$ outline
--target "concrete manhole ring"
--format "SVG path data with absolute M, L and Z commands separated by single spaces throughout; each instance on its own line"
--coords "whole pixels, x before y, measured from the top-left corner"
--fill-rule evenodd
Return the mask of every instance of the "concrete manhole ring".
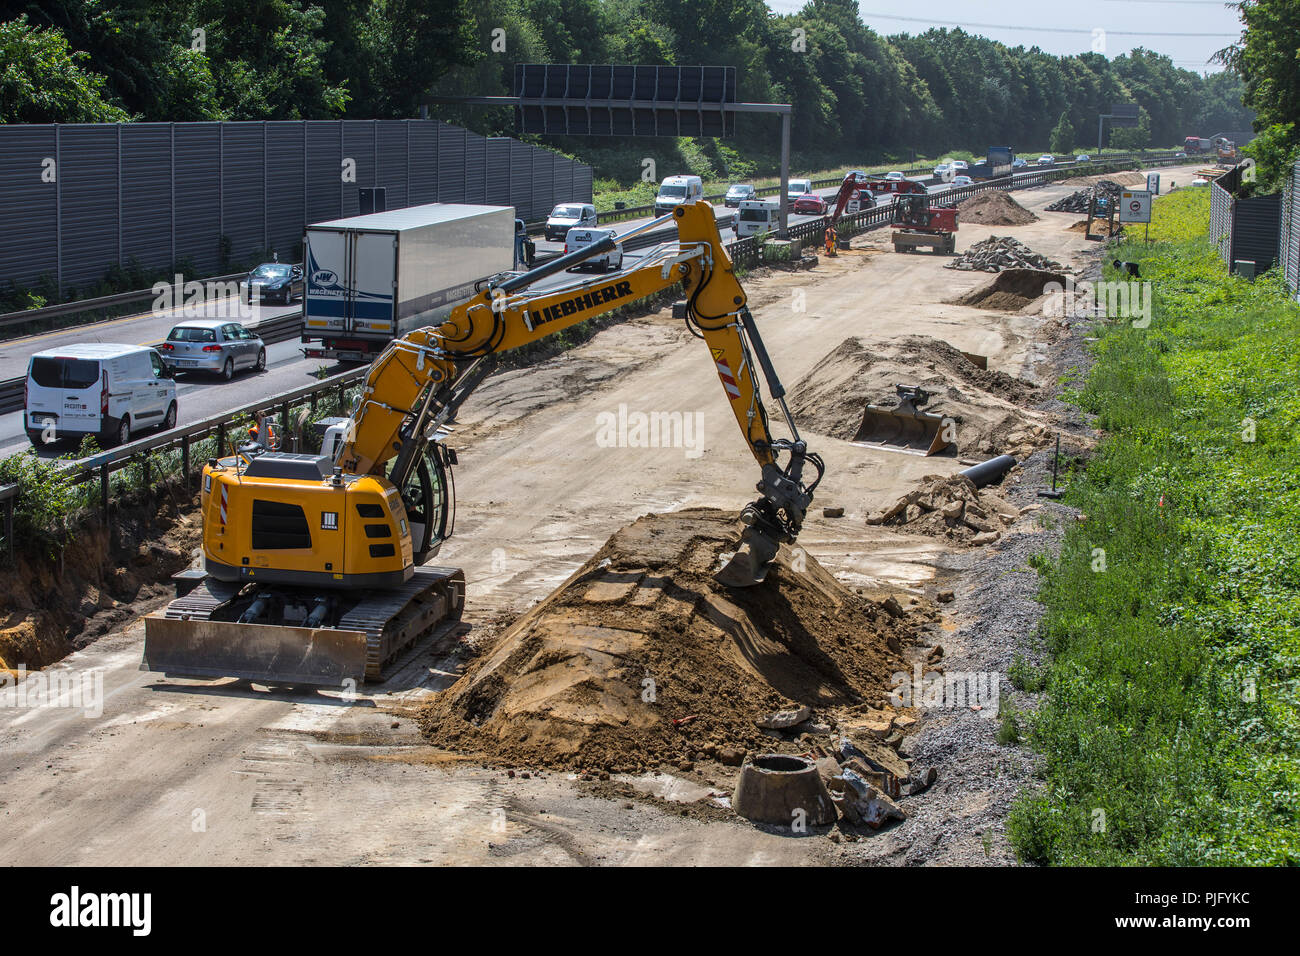
M 823 825 L 835 822 L 837 813 L 833 801 L 822 780 L 814 761 L 805 757 L 780 754 L 762 754 L 754 757 L 742 767 L 732 800 L 733 809 L 740 815 L 753 821 L 788 826 L 800 821 L 813 825 Z

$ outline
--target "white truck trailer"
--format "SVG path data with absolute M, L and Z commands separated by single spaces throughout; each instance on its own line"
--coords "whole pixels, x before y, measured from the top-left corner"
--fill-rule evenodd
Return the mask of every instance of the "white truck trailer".
M 473 294 L 476 282 L 512 268 L 515 262 L 516 222 L 512 207 L 445 204 L 429 204 L 308 225 L 304 239 L 305 287 L 302 338 L 305 357 L 348 362 L 369 362 L 393 339 L 422 326 L 439 324 L 455 304 Z

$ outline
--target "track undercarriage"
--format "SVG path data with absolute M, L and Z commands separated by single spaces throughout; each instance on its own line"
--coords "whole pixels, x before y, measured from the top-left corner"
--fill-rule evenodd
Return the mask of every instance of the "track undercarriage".
M 179 676 L 234 677 L 274 684 L 342 685 L 348 680 L 375 682 L 382 679 L 384 668 L 410 646 L 460 619 L 464 603 L 465 578 L 460 569 L 422 566 L 401 586 L 386 590 L 322 592 L 318 589 L 263 584 L 233 585 L 208 577 L 163 610 L 147 616 L 143 669 Z

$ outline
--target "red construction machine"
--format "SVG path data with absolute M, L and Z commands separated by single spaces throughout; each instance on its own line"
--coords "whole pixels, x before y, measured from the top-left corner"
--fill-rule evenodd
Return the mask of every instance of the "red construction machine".
M 841 217 L 873 206 L 884 196 L 893 196 L 892 239 L 895 251 L 901 252 L 926 245 L 943 253 L 954 253 L 959 214 L 955 207 L 940 207 L 930 205 L 931 196 L 924 185 L 907 179 L 872 180 L 851 172 L 840 187 L 833 213 L 828 217 L 827 244 L 829 253 L 834 228 Z

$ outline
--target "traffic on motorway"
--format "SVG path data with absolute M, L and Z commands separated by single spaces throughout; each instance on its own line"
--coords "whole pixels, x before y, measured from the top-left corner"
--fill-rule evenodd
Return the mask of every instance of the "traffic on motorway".
M 103 447 L 124 443 L 145 428 L 169 428 L 300 386 L 305 377 L 346 364 L 369 361 L 390 339 L 409 330 L 396 316 L 403 298 L 440 298 L 448 307 L 471 291 L 475 281 L 519 266 L 517 225 L 512 211 L 500 210 L 510 232 L 494 240 L 501 250 L 497 259 L 479 257 L 455 275 L 445 274 L 445 255 L 400 265 L 400 237 L 417 229 L 428 233 L 409 247 L 438 253 L 440 232 L 465 231 L 465 215 L 430 206 L 377 214 L 307 228 L 305 264 L 264 263 L 253 270 L 237 289 L 223 288 L 197 302 L 159 306 L 139 315 L 13 340 L 0 347 L 0 379 L 26 378 L 23 411 L 0 415 L 0 454 L 14 453 L 29 441 L 43 458 L 75 453 L 80 438 L 93 434 Z M 614 230 L 597 229 L 594 205 L 579 202 L 557 205 L 527 258 L 542 261 Z M 777 202 L 760 199 L 753 184 L 735 183 L 716 210 L 720 228 L 738 237 L 773 231 Z M 811 178 L 789 179 L 790 224 L 824 217 L 837 188 L 814 189 Z M 359 243 L 381 234 L 393 252 L 372 274 L 344 274 L 349 262 L 376 260 L 354 255 L 338 237 L 351 229 Z M 665 179 L 654 204 L 657 216 L 704 196 L 700 177 L 677 175 Z M 365 282 L 395 289 L 381 308 L 347 317 L 338 314 L 338 289 L 360 290 Z M 933 176 L 906 176 L 899 170 L 881 175 L 883 181 L 914 180 L 932 194 L 969 183 L 962 161 L 938 165 Z M 303 345 L 296 340 L 267 343 L 258 335 L 259 323 L 303 313 Z M 621 250 L 601 265 L 621 269 L 641 256 L 636 250 Z M 478 229 L 503 231 L 492 215 L 476 212 Z M 542 279 L 537 288 L 550 288 L 574 280 L 563 274 Z M 637 228 L 651 219 L 620 222 L 621 231 Z M 874 200 L 879 206 L 894 202 L 895 196 L 880 192 Z M 416 277 L 415 288 L 400 288 L 399 276 Z M 415 320 L 427 325 L 437 314 L 421 313 Z M 415 215 L 421 208 L 431 213 L 421 220 Z

